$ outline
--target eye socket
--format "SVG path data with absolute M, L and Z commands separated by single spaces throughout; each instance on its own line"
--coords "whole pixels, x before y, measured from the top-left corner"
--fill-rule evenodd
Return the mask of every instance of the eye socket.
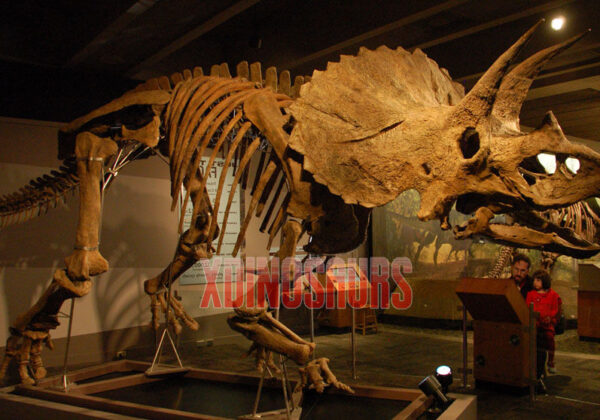
M 479 151 L 480 145 L 480 141 L 478 133 L 474 127 L 467 127 L 459 140 L 459 143 L 462 154 L 465 159 L 469 159 L 475 155 Z
M 543 166 L 546 173 L 551 175 L 555 173 L 557 166 L 556 160 L 556 156 L 552 154 L 544 153 L 538 153 L 537 158 L 538 162 Z

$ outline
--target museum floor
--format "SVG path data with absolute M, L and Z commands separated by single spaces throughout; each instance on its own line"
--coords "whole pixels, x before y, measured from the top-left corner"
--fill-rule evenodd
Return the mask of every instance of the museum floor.
M 338 333 L 322 332 L 316 337 L 318 357 L 325 356 L 331 359 L 330 365 L 339 379 L 347 384 L 360 383 L 373 385 L 416 388 L 419 381 L 431 373 L 438 365 L 447 364 L 457 372 L 462 363 L 462 339 L 460 331 L 421 328 L 384 324 L 380 324 L 378 333 L 363 335 L 357 334 L 358 380 L 351 379 L 351 336 L 349 332 Z M 579 341 L 576 330 L 568 330 L 565 334 L 557 337 L 556 373 L 546 379 L 548 395 L 537 395 L 535 403 L 531 404 L 528 395 L 496 389 L 473 389 L 473 378 L 469 377 L 469 385 L 467 389 L 462 388 L 462 376 L 457 373 L 450 392 L 476 394 L 478 398 L 478 419 L 600 419 L 600 342 Z M 188 367 L 227 371 L 254 375 L 253 360 L 241 357 L 248 350 L 249 342 L 240 336 L 232 336 L 232 343 L 198 347 L 186 346 L 182 349 L 182 357 Z M 288 363 L 291 378 L 298 378 L 293 363 Z M 151 361 L 151 356 L 147 358 L 127 354 L 133 359 Z M 469 332 L 469 355 L 472 351 L 471 332 Z M 50 369 L 49 374 L 57 374 L 56 369 Z M 71 366 L 72 371 L 79 366 Z
M 344 382 L 351 384 L 355 382 L 375 385 L 416 388 L 419 381 L 439 365 L 448 364 L 456 370 L 462 365 L 462 347 L 460 330 L 436 330 L 381 324 L 378 333 L 363 336 L 357 333 L 358 377 L 356 381 L 351 380 L 351 350 L 349 333 L 320 335 L 316 338 L 318 355 L 330 358 L 334 373 Z M 549 376 L 546 381 L 548 395 L 538 395 L 534 404 L 530 404 L 528 395 L 517 395 L 495 390 L 472 389 L 473 379 L 469 378 L 470 389 L 461 389 L 462 377 L 456 377 L 450 391 L 470 393 L 478 395 L 478 417 L 484 419 L 600 419 L 600 343 L 579 341 L 575 330 L 568 330 L 563 336 L 557 336 L 556 374 Z M 252 361 L 240 357 L 249 348 L 245 341 L 228 345 L 216 345 L 209 347 L 202 347 L 192 354 L 185 354 L 185 359 L 194 367 L 206 368 L 248 373 L 253 373 Z M 293 375 L 295 369 L 290 369 Z

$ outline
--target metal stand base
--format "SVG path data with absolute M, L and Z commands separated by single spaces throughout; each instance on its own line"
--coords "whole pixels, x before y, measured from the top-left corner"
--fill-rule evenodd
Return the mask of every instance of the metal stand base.
M 155 353 L 153 361 L 149 369 L 145 371 L 146 376 L 151 377 L 169 375 L 179 373 L 187 373 L 190 369 L 184 367 L 182 363 L 175 345 L 167 328 L 165 327 L 161 337 L 159 345 Z M 160 360 L 162 352 L 165 336 L 167 336 L 172 349 L 178 363 L 178 366 L 164 365 L 160 366 Z

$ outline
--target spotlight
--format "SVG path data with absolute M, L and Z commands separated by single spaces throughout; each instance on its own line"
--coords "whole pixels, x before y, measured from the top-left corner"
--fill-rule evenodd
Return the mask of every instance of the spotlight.
M 441 365 L 436 369 L 435 373 L 435 377 L 442 386 L 442 391 L 445 395 L 448 391 L 448 387 L 452 384 L 453 380 L 452 372 L 450 367 L 445 365 Z
M 434 396 L 434 405 L 430 410 L 432 414 L 435 413 L 440 413 L 446 409 L 450 405 L 453 400 L 447 397 L 442 391 L 442 386 L 438 380 L 433 375 L 429 375 L 429 376 L 425 378 L 419 383 L 419 387 L 423 393 L 427 396 Z
M 562 29 L 565 23 L 565 19 L 563 16 L 559 16 L 557 17 L 552 19 L 551 24 L 552 29 L 556 30 L 557 31 Z

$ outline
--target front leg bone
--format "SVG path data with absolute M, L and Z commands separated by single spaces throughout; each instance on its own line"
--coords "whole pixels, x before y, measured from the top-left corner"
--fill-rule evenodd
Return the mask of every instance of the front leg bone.
M 196 321 L 186 313 L 181 303 L 175 297 L 171 296 L 169 313 L 167 313 L 167 299 L 169 282 L 173 282 L 184 272 L 197 262 L 200 258 L 209 257 L 211 253 L 205 252 L 207 246 L 191 246 L 183 242 L 189 231 L 186 231 L 179 242 L 175 257 L 163 271 L 157 276 L 144 282 L 144 286 L 145 292 L 151 297 L 151 313 L 152 317 L 151 326 L 153 330 L 157 331 L 160 325 L 160 312 L 165 313 L 169 323 L 173 328 L 177 335 L 182 331 L 180 320 L 189 328 L 196 331 L 199 327 Z
M 208 245 L 209 239 L 209 230 L 212 218 L 212 210 L 206 189 L 202 184 L 202 176 L 198 171 L 188 185 L 194 206 L 190 228 L 182 234 L 178 243 L 175 256 L 166 268 L 157 276 L 144 282 L 144 289 L 151 299 L 151 311 L 152 317 L 151 326 L 153 330 L 157 331 L 160 325 L 160 309 L 164 312 L 169 323 L 178 335 L 182 329 L 180 319 L 187 327 L 196 331 L 199 327 L 196 321 L 186 313 L 181 303 L 172 296 L 170 304 L 172 311 L 167 312 L 167 291 L 170 285 L 199 260 L 212 258 L 213 249 Z M 218 228 L 214 235 L 220 234 Z

